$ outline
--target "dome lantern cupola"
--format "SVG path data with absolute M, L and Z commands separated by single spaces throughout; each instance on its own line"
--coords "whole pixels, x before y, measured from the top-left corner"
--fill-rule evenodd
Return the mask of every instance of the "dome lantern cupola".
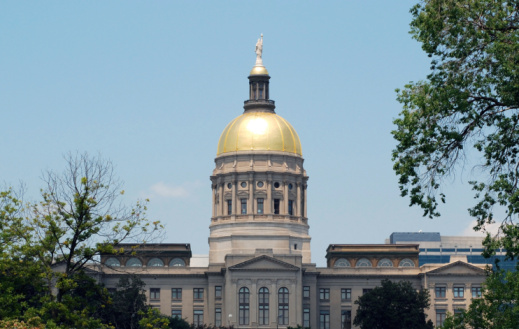
M 267 70 L 263 64 L 262 60 L 263 42 L 263 35 L 261 35 L 256 44 L 256 61 L 255 65 L 252 69 L 248 78 L 249 80 L 249 99 L 244 102 L 244 106 L 245 112 L 253 110 L 266 111 L 270 111 L 274 112 L 275 106 L 275 102 L 269 99 L 269 83 L 270 77 Z

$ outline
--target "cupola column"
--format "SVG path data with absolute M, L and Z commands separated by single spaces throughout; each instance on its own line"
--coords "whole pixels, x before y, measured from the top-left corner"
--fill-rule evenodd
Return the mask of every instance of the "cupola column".
M 218 184 L 219 188 L 219 203 L 218 212 L 220 216 L 223 216 L 224 214 L 224 193 L 224 183 L 220 183 Z
M 237 181 L 235 177 L 233 177 L 232 182 L 232 215 L 236 215 L 239 214 L 238 209 L 239 209 L 238 205 L 237 194 Z
M 254 188 L 255 190 L 254 181 L 254 177 L 253 173 L 250 173 L 249 176 L 249 180 L 248 184 L 249 190 L 249 198 L 247 208 L 247 213 L 250 214 L 254 214 L 254 208 L 255 210 L 254 203 Z
M 266 180 L 267 188 L 267 200 L 264 201 L 265 210 L 265 214 L 272 214 L 272 175 L 270 174 L 268 174 L 267 181 Z
M 282 213 L 285 215 L 288 215 L 288 182 L 285 180 L 283 183 L 283 209 Z
M 301 183 L 299 182 L 296 184 L 297 188 L 297 198 L 296 211 L 296 215 L 299 217 L 301 217 Z

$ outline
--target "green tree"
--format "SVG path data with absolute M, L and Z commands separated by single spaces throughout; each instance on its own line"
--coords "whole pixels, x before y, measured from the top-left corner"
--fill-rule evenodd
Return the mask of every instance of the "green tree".
M 169 326 L 170 329 L 189 329 L 193 328 L 191 326 L 186 320 L 175 316 L 176 317 L 171 317 L 170 321 Z
M 512 271 L 499 270 L 490 273 L 482 288 L 482 294 L 481 298 L 473 299 L 468 309 L 464 310 L 454 315 L 450 314 L 447 318 L 442 328 L 447 329 L 464 329 L 468 328 L 483 329 L 517 328 L 519 321 L 519 306 L 517 303 L 517 296 L 519 296 L 519 271 Z
M 426 315 L 424 310 L 429 307 L 429 295 L 428 290 L 423 290 L 417 291 L 409 281 L 394 282 L 384 279 L 380 286 L 361 296 L 355 302 L 358 308 L 353 324 L 363 329 L 398 329 L 402 328 L 411 329 L 431 329 L 434 327 L 430 319 L 426 321 Z
M 134 329 L 139 328 L 139 322 L 142 318 L 142 314 L 146 313 L 149 307 L 146 303 L 146 298 L 144 289 L 145 284 L 137 275 L 125 275 L 120 278 L 117 287 L 116 291 L 112 292 L 112 305 L 107 315 L 108 317 L 106 322 L 113 324 L 118 329 Z
M 146 203 L 138 202 L 134 207 L 128 208 L 121 203 L 120 198 L 123 193 L 120 181 L 115 178 L 112 164 L 97 157 L 91 157 L 86 154 L 68 155 L 66 170 L 61 174 L 50 171 L 43 175 L 46 186 L 42 191 L 42 202 L 24 205 L 11 189 L 0 193 L 0 302 L 7 307 L 0 308 L 0 320 L 17 319 L 33 325 L 39 325 L 39 321 L 49 328 L 104 328 L 107 324 L 103 322 L 103 310 L 109 305 L 110 299 L 105 290 L 84 274 L 90 266 L 98 262 L 100 253 L 120 253 L 117 244 L 124 242 L 142 244 L 161 234 L 161 225 L 157 222 L 152 223 L 145 217 Z
M 41 306 L 40 297 L 45 290 L 45 285 L 41 275 L 41 266 L 35 262 L 36 249 L 31 243 L 32 229 L 25 223 L 24 216 L 23 203 L 20 197 L 21 192 L 8 189 L 0 193 L 0 306 L 0 319 L 21 318 L 29 308 Z
M 503 238 L 498 242 L 505 247 L 510 256 L 519 254 L 519 246 L 516 242 L 519 230 L 515 220 L 519 211 L 519 112 L 519 1 L 447 0 L 423 0 L 412 9 L 411 33 L 431 59 L 431 71 L 426 80 L 406 85 L 404 89 L 397 91 L 397 100 L 403 104 L 403 110 L 395 121 L 396 130 L 391 133 L 398 143 L 393 153 L 394 169 L 399 178 L 399 184 L 402 196 L 409 196 L 411 205 L 417 205 L 423 208 L 425 217 L 440 216 L 438 204 L 447 200 L 441 189 L 445 179 L 470 161 L 475 161 L 475 179 L 471 183 L 476 201 L 469 214 L 477 219 L 477 230 L 494 221 L 495 206 L 502 207 L 506 212 L 502 227 Z

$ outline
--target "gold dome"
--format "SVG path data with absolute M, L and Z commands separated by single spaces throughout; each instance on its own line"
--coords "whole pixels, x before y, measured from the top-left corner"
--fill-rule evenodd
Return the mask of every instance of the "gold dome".
M 250 75 L 267 75 L 269 74 L 266 68 L 262 65 L 255 65 L 252 69 L 250 73 Z
M 225 153 L 239 151 L 277 151 L 293 153 L 302 156 L 302 150 L 300 140 L 294 128 L 283 118 L 272 112 L 254 111 L 245 113 L 231 121 L 224 130 L 221 135 L 218 145 L 217 156 Z

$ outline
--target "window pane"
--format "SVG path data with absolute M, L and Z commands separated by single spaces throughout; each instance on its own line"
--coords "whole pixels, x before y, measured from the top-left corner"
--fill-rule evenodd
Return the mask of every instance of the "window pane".
M 161 259 L 157 258 L 153 258 L 149 260 L 147 266 L 150 267 L 162 267 L 164 266 L 164 262 Z
M 221 308 L 215 308 L 215 325 L 216 327 L 220 327 L 222 325 L 221 318 L 222 313 L 221 312 Z
M 280 203 L 280 199 L 274 199 L 274 214 L 279 214 L 280 212 L 279 207 Z
M 169 267 L 184 267 L 185 265 L 185 261 L 180 258 L 175 258 L 171 260 L 169 264 Z
M 435 297 L 440 298 L 445 298 L 446 296 L 446 287 L 435 287 Z
M 263 214 L 264 212 L 264 199 L 262 198 L 258 198 L 257 201 L 257 213 L 259 214 Z
M 263 287 L 259 289 L 258 300 L 258 321 L 260 325 L 265 325 L 269 324 L 269 292 L 268 288 L 264 287 Z
M 109 257 L 105 262 L 106 267 L 107 266 L 118 267 L 121 265 L 119 260 L 113 257 Z
M 242 325 L 248 325 L 249 323 L 249 299 L 250 295 L 249 293 L 249 289 L 245 287 L 241 287 L 239 291 L 239 324 Z
M 126 263 L 126 266 L 129 267 L 142 267 L 142 263 L 138 258 L 132 257 L 134 258 L 130 258 Z
M 279 289 L 278 294 L 278 324 L 283 325 L 287 325 L 289 320 L 288 318 L 289 316 L 289 311 L 288 313 L 289 306 L 288 297 L 289 299 L 289 294 L 288 289 L 283 287 Z
M 344 288 L 342 289 L 341 290 L 341 299 L 344 300 L 351 300 L 351 289 L 349 288 Z
M 303 289 L 303 297 L 305 298 L 309 298 L 310 296 L 310 286 L 304 286 Z
M 172 300 L 181 300 L 182 298 L 182 288 L 172 288 Z
M 306 328 L 310 327 L 310 309 L 308 308 L 304 308 L 303 313 L 303 327 Z
M 351 321 L 351 310 L 343 310 L 341 313 L 341 320 L 342 328 L 345 329 L 351 329 L 352 326 Z
M 150 300 L 160 300 L 160 288 L 150 288 Z
M 330 316 L 329 311 L 322 311 L 320 312 L 319 327 L 321 329 L 330 329 Z
M 247 214 L 247 199 L 241 199 L 241 214 Z

